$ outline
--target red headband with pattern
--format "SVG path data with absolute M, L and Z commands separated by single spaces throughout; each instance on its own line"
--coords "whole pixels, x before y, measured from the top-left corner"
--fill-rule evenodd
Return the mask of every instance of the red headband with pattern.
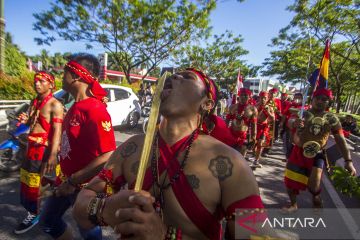
M 269 93 L 278 93 L 279 90 L 277 88 L 273 88 L 269 90 Z
M 313 96 L 315 96 L 313 97 L 323 95 L 328 97 L 329 99 L 333 99 L 333 95 L 331 90 L 323 88 L 322 89 L 318 89 L 314 92 Z
M 261 91 L 259 95 L 261 97 L 263 97 L 268 96 L 268 92 L 264 91 Z
M 93 96 L 99 100 L 103 101 L 105 96 L 107 95 L 107 92 L 102 88 L 97 79 L 98 78 L 93 77 L 89 71 L 80 64 L 75 61 L 69 61 L 65 66 L 67 69 L 74 73 L 90 86 L 90 90 Z
M 34 76 L 34 82 L 36 82 L 40 80 L 45 80 L 52 84 L 54 85 L 52 86 L 54 86 L 52 90 L 55 90 L 55 80 L 53 76 L 44 71 L 38 71 L 40 72 L 36 72 L 36 74 Z
M 216 90 L 216 86 L 213 80 L 209 78 L 206 74 L 201 71 L 194 68 L 188 68 L 185 70 L 195 73 L 201 80 L 204 83 L 209 99 L 212 99 L 215 103 L 217 99 Z
M 238 92 L 238 95 L 245 94 L 249 96 L 251 96 L 252 93 L 249 89 L 245 88 L 240 88 Z

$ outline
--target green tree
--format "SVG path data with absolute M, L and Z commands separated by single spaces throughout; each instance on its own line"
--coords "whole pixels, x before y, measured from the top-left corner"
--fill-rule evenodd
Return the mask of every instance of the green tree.
M 192 2 L 185 0 L 178 1 L 170 0 L 157 0 L 153 1 L 139 0 L 134 1 L 116 0 L 94 0 L 90 1 L 76 0 L 55 0 L 51 5 L 51 9 L 41 13 L 34 14 L 36 21 L 33 28 L 40 32 L 43 37 L 34 39 L 40 44 L 50 44 L 58 38 L 73 41 L 84 41 L 89 49 L 95 44 L 101 44 L 109 53 L 114 53 L 114 58 L 128 80 L 131 69 L 136 68 L 145 63 L 149 66 L 148 71 L 150 72 L 163 61 L 168 58 L 171 53 L 180 46 L 200 34 L 204 34 L 204 30 L 208 28 L 210 12 L 216 7 L 216 0 Z
M 360 24 L 359 20 L 360 10 L 358 1 L 348 0 L 296 0 L 294 4 L 289 6 L 288 9 L 296 14 L 288 27 L 297 28 L 308 31 L 319 40 L 323 42 L 328 38 L 333 42 L 339 41 L 339 39 L 345 39 L 353 48 L 347 49 L 350 51 L 356 50 L 360 55 Z M 346 57 L 348 55 L 333 49 L 333 54 L 346 59 L 356 65 L 360 66 L 360 62 Z
M 55 55 L 52 57 L 51 58 L 51 64 L 54 69 L 54 67 L 56 68 L 63 67 L 67 62 L 67 61 L 64 57 L 64 55 L 58 52 L 53 54 Z
M 256 68 L 246 65 L 245 61 L 240 59 L 249 52 L 241 46 L 243 39 L 240 35 L 235 36 L 229 31 L 227 31 L 220 35 L 214 35 L 212 41 L 207 41 L 204 47 L 197 43 L 183 47 L 180 51 L 177 52 L 174 58 L 175 63 L 181 68 L 192 67 L 198 68 L 204 71 L 209 75 L 225 83 L 224 85 L 235 83 L 239 69 L 241 69 L 241 74 L 244 76 L 251 76 L 256 75 Z
M 272 42 L 269 46 L 277 49 L 270 52 L 270 57 L 265 59 L 263 66 L 264 67 L 262 73 L 266 76 L 278 75 L 281 82 L 284 83 L 291 83 L 293 84 L 306 82 L 309 76 L 318 66 L 320 62 L 323 49 L 315 38 L 309 38 L 301 34 L 290 34 L 284 30 L 280 32 L 278 37 L 272 39 Z
M 336 96 L 337 113 L 339 112 L 344 99 L 342 96 L 350 94 L 346 89 L 359 79 L 360 55 L 360 26 L 358 17 L 360 13 L 359 7 L 357 1 L 345 0 L 296 0 L 288 9 L 296 14 L 290 24 L 280 31 L 279 36 L 273 40 L 272 46 L 278 48 L 271 53 L 271 57 L 265 60 L 264 66 L 266 67 L 264 73 L 269 75 L 278 74 L 286 81 L 295 83 L 307 78 L 306 73 L 308 70 L 313 71 L 318 65 L 322 56 L 321 50 L 326 39 L 330 39 L 332 44 L 331 51 L 329 83 Z M 306 40 L 310 38 L 313 43 L 312 47 L 306 47 Z M 310 60 L 306 63 L 307 55 Z M 305 43 L 302 48 L 301 42 Z M 308 63 L 309 68 L 305 67 Z
M 51 57 L 49 56 L 49 52 L 44 49 L 42 49 L 40 53 L 40 61 L 42 62 L 42 66 L 43 70 L 49 70 L 51 66 Z
M 5 49 L 5 68 L 4 70 L 6 74 L 13 76 L 21 76 L 26 70 L 26 57 L 20 50 L 17 45 L 13 44 L 11 35 L 8 33 L 6 34 Z

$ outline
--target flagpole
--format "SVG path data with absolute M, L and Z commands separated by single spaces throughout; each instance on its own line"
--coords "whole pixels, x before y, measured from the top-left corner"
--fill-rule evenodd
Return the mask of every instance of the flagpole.
M 310 51 L 310 52 L 308 60 L 308 63 L 306 71 L 306 75 L 304 81 L 304 89 L 300 89 L 303 90 L 303 95 L 304 93 L 304 92 L 308 90 L 309 89 L 305 89 L 306 87 L 308 76 L 308 74 L 310 66 L 311 57 L 312 45 L 311 40 L 310 31 L 308 28 L 309 47 Z
M 313 98 L 314 93 L 317 89 L 319 82 L 321 71 L 323 63 L 324 57 L 325 57 L 325 53 L 326 51 L 330 40 L 327 37 L 325 44 L 325 46 L 322 59 L 321 60 L 321 61 L 318 74 L 317 73 L 317 77 L 315 83 L 314 88 L 312 92 L 311 99 Z
M 240 77 L 241 71 L 240 72 L 241 68 L 239 66 L 238 73 L 236 83 L 236 97 L 238 95 L 239 89 L 239 82 L 241 75 Z

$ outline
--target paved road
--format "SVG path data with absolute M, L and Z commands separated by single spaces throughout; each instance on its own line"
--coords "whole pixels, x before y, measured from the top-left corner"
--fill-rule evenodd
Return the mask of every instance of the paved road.
M 335 213 L 330 217 L 337 222 L 332 224 L 338 229 L 338 236 L 331 236 L 331 239 L 342 239 L 346 238 L 351 239 L 360 239 L 360 218 L 359 214 L 360 204 L 360 199 L 349 197 L 337 192 L 331 183 L 326 173 L 324 173 L 323 179 L 321 185 L 322 191 L 321 195 L 323 200 L 324 208 L 329 209 L 341 209 L 341 211 Z M 282 150 L 282 143 L 275 143 L 269 156 L 270 157 L 263 158 L 261 162 L 263 167 L 255 170 L 254 173 L 258 182 L 262 199 L 266 208 L 280 208 L 288 204 L 289 202 L 283 180 L 284 174 L 284 170 L 286 163 L 282 161 L 285 157 Z M 299 208 L 312 208 L 312 195 L 308 192 L 302 192 L 298 197 L 298 204 Z M 356 164 L 360 163 L 360 158 L 356 153 L 352 153 L 353 160 L 358 162 Z M 356 169 L 360 172 L 360 167 Z M 342 162 L 342 159 L 337 160 Z M 328 221 L 329 217 L 325 220 Z M 307 216 L 312 216 L 308 214 Z
M 9 239 L 13 240 L 17 239 L 28 240 L 50 240 L 51 238 L 44 234 L 42 232 L 38 227 L 35 227 L 25 234 L 18 236 L 12 233 L 13 229 L 17 226 L 18 222 L 22 221 L 26 214 L 26 211 L 20 206 L 19 199 L 19 174 L 17 173 L 7 174 L 0 171 L 0 240 L 5 240 Z M 119 128 L 115 128 L 115 134 L 116 140 L 117 146 L 130 137 L 135 134 L 141 133 L 141 125 L 137 125 L 139 126 L 134 129 L 127 129 L 123 127 Z M 109 229 L 104 229 L 104 240 L 111 239 L 115 239 L 115 236 L 110 233 L 113 232 Z M 73 229 L 76 229 L 76 224 L 71 218 L 69 210 L 65 217 L 66 221 L 69 222 Z M 0 130 L 0 142 L 7 136 L 5 132 Z M 76 239 L 81 239 L 80 238 L 76 230 L 74 230 L 74 236 L 76 236 Z
M 16 236 L 11 232 L 16 225 L 24 216 L 25 212 L 19 204 L 18 192 L 19 188 L 18 174 L 5 174 L 0 172 L 0 240 L 7 239 L 46 240 L 50 238 L 44 234 L 36 227 L 24 235 Z M 288 202 L 288 198 L 286 192 L 283 182 L 283 176 L 285 163 L 281 161 L 285 157 L 280 143 L 276 143 L 273 148 L 272 153 L 266 158 L 262 159 L 263 168 L 255 170 L 254 173 L 259 184 L 260 190 L 264 203 L 267 208 L 279 208 Z M 323 191 L 322 195 L 325 208 L 334 208 L 343 206 L 344 205 L 351 208 L 360 208 L 360 203 L 358 200 L 341 195 L 339 196 L 328 181 L 323 181 L 322 185 Z M 130 130 L 123 128 L 116 129 L 115 133 L 116 139 L 118 145 L 133 135 L 141 132 L 140 124 L 137 128 Z M 299 202 L 300 207 L 311 208 L 311 195 L 307 192 L 300 195 Z M 104 239 L 115 239 L 110 230 L 105 228 L 104 235 Z M 71 218 L 68 212 L 65 217 L 76 230 L 75 223 Z M 78 240 L 80 238 L 75 229 L 74 233 Z M 339 224 L 344 224 L 342 219 L 339 216 Z M 355 231 L 359 229 L 355 223 Z

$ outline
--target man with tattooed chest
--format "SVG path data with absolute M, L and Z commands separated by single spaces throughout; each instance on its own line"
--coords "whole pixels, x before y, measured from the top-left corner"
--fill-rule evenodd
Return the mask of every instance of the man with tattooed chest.
M 303 120 L 297 117 L 290 118 L 288 124 L 294 135 L 293 139 L 294 145 L 292 149 L 291 154 L 286 167 L 284 180 L 290 199 L 291 204 L 283 208 L 283 212 L 290 213 L 294 212 L 298 210 L 297 201 L 297 195 L 302 191 L 308 189 L 312 195 L 314 208 L 322 208 L 322 201 L 320 197 L 321 189 L 321 181 L 324 164 L 326 159 L 324 149 L 331 133 L 333 134 L 335 141 L 339 148 L 343 156 L 345 162 L 344 167 L 348 170 L 351 175 L 356 175 L 356 170 L 353 165 L 350 153 L 347 148 L 341 125 L 336 115 L 327 111 L 329 104 L 333 97 L 331 91 L 327 89 L 319 89 L 314 92 L 310 110 L 304 112 Z
M 255 149 L 255 159 L 251 166 L 252 168 L 262 167 L 262 166 L 259 162 L 262 151 L 265 147 L 269 146 L 270 141 L 269 130 L 269 123 L 274 121 L 274 117 L 275 118 L 273 109 L 268 105 L 268 92 L 264 91 L 261 91 L 259 95 L 259 101 L 257 105 L 258 114 L 257 123 L 257 132 L 256 139 L 257 141 Z
M 240 152 L 244 157 L 249 146 L 250 147 L 255 143 L 256 139 L 257 109 L 250 102 L 251 94 L 251 90 L 244 88 L 240 88 L 239 93 L 239 103 L 235 104 L 231 106 L 227 118 L 230 122 L 229 121 L 229 126 L 233 135 L 237 138 L 237 144 L 240 149 Z
M 129 189 L 133 189 L 144 139 L 144 135 L 138 135 L 131 138 L 117 149 L 102 171 L 80 193 L 74 206 L 73 213 L 77 221 L 82 227 L 91 228 L 95 225 L 110 225 L 118 233 L 130 239 L 222 239 L 221 221 L 225 216 L 227 220 L 227 234 L 230 239 L 235 239 L 235 209 L 255 208 L 254 214 L 262 214 L 263 206 L 256 181 L 251 170 L 238 152 L 230 147 L 201 131 L 202 122 L 211 112 L 217 101 L 217 89 L 213 81 L 200 71 L 193 69 L 188 69 L 173 75 L 166 80 L 164 89 L 161 96 L 160 112 L 163 117 L 158 131 L 152 144 L 152 149 L 143 184 L 143 192 L 137 193 L 131 190 L 125 190 L 126 183 Z M 251 233 L 248 229 L 242 228 L 237 233 L 237 237 L 249 238 Z M 110 186 L 114 192 L 111 196 L 103 194 Z M 244 216 L 250 213 L 243 211 Z M 258 233 L 262 234 L 260 229 Z

